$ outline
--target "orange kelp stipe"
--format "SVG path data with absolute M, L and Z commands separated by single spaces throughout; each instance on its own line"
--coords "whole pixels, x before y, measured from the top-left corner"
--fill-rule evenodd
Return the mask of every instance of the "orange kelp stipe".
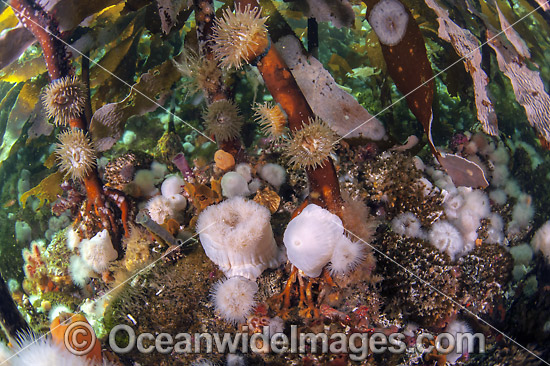
M 102 362 L 102 354 L 100 342 L 98 341 L 92 328 L 84 316 L 81 314 L 62 313 L 54 319 L 50 326 L 50 330 L 52 335 L 53 341 L 59 345 L 66 348 L 70 352 L 77 355 L 82 356 L 95 361 Z
M 459 156 L 448 154 L 442 155 L 434 146 L 431 134 L 431 126 L 433 118 L 432 107 L 434 92 L 433 73 L 428 59 L 424 41 L 419 27 L 408 8 L 398 0 L 362 0 L 367 6 L 367 19 L 378 36 L 388 72 L 398 89 L 405 97 L 408 107 L 422 125 L 427 136 L 429 145 L 433 154 L 452 179 L 456 186 L 487 187 L 488 183 L 481 168 L 476 164 Z
M 299 130 L 311 120 L 314 120 L 314 114 L 297 84 L 288 67 L 276 49 L 273 45 L 256 65 L 264 80 L 266 86 L 275 100 L 283 109 L 287 115 L 289 129 L 294 132 Z M 337 215 L 341 215 L 342 205 L 339 183 L 334 165 L 331 159 L 327 159 L 324 164 L 313 169 L 306 169 L 307 174 L 310 185 L 310 199 Z M 234 6 L 248 6 L 255 7 L 259 6 L 257 0 L 236 0 Z

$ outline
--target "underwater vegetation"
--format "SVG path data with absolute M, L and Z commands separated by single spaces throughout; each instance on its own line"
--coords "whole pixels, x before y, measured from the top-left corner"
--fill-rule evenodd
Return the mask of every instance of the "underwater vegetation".
M 550 364 L 550 85 L 550 7 L 543 0 L 307 0 L 303 1 L 255 0 L 94 0 L 0 0 L 0 277 L 0 365 L 537 365 Z M 373 339 L 399 337 L 400 352 L 377 352 Z M 475 339 L 465 349 L 446 347 L 447 343 L 463 334 Z M 291 340 L 282 352 L 276 339 Z

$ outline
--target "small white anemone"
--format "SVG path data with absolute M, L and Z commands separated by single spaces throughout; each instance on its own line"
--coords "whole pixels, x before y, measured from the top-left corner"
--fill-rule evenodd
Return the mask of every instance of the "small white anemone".
M 227 277 L 240 276 L 250 279 L 255 279 L 267 268 L 275 268 L 282 262 L 281 253 L 274 239 L 270 221 L 270 211 L 265 207 L 253 201 L 248 201 L 241 197 L 234 197 L 216 205 L 211 205 L 200 214 L 196 226 L 203 247 L 207 256 L 220 267 Z
M 335 243 L 343 239 L 342 238 L 344 231 L 341 219 L 337 216 L 315 204 L 310 204 L 304 208 L 300 214 L 290 221 L 285 231 L 283 240 L 287 250 L 287 255 L 292 264 L 305 273 L 308 277 L 317 277 L 321 274 L 323 267 L 332 259 Z
M 429 233 L 429 240 L 431 244 L 437 248 L 440 252 L 448 254 L 452 261 L 460 257 L 464 250 L 464 241 L 459 231 L 450 223 L 444 220 L 440 220 L 433 224 L 430 232 Z
M 336 244 L 330 262 L 330 271 L 332 275 L 343 275 L 353 270 L 364 260 L 365 256 L 364 246 L 361 245 L 361 243 L 352 241 L 344 235 Z
M 235 324 L 245 321 L 247 316 L 250 314 L 256 302 L 254 298 L 258 290 L 258 285 L 253 281 L 240 276 L 236 276 L 216 283 L 212 290 L 212 297 L 216 310 L 227 322 Z
M 161 225 L 169 218 L 174 217 L 175 213 L 173 206 L 167 197 L 161 195 L 157 195 L 149 200 L 146 205 L 146 208 L 152 220 Z
M 393 231 L 400 235 L 415 238 L 422 238 L 425 236 L 422 230 L 420 221 L 413 212 L 405 212 L 397 216 L 392 220 L 391 224 Z
M 277 164 L 269 163 L 260 168 L 259 173 L 262 179 L 263 179 L 278 189 L 285 182 L 286 178 L 286 170 L 281 166 Z
M 248 196 L 250 193 L 246 179 L 240 174 L 236 172 L 228 172 L 222 177 L 221 182 L 222 192 L 223 196 L 230 198 L 238 196 Z
M 531 244 L 536 253 L 541 252 L 544 257 L 549 264 L 550 262 L 550 221 L 545 222 L 535 233 L 531 242 Z
M 80 245 L 81 257 L 96 273 L 101 273 L 108 269 L 110 262 L 114 260 L 118 257 L 118 253 L 113 247 L 111 239 L 108 231 L 106 229 L 96 234 L 93 238 L 82 240 Z
M 167 198 L 174 195 L 178 195 L 182 193 L 185 182 L 182 178 L 177 175 L 173 175 L 166 178 L 163 182 L 161 186 L 161 194 Z

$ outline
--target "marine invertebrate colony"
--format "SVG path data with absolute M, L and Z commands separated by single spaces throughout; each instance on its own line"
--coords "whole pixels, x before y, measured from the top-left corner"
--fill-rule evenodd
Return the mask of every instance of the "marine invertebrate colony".
M 71 129 L 60 134 L 56 152 L 59 162 L 60 168 L 67 176 L 76 181 L 80 181 L 86 177 L 89 172 L 93 169 L 96 164 L 95 159 L 95 152 L 86 134 L 81 129 Z

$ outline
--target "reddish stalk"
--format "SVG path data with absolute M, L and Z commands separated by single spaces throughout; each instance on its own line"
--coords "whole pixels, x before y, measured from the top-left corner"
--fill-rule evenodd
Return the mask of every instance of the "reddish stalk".
M 314 114 L 303 94 L 299 88 L 287 65 L 275 48 L 271 46 L 267 54 L 258 61 L 256 65 L 261 74 L 268 89 L 276 102 L 280 104 L 288 116 L 288 123 L 290 130 L 294 132 L 302 129 L 303 125 L 314 119 Z M 312 169 L 306 169 L 307 174 L 310 185 L 310 193 L 308 201 L 319 205 L 340 216 L 342 209 L 342 202 L 337 174 L 332 160 L 328 157 L 322 165 Z M 235 0 L 235 5 L 243 9 L 248 5 L 252 8 L 260 6 L 256 0 Z
M 66 45 L 62 42 L 57 21 L 32 0 L 11 0 L 11 4 L 18 18 L 27 29 L 32 32 L 41 45 L 49 75 L 51 80 L 58 79 L 70 75 L 73 71 L 68 59 Z M 86 191 L 88 200 L 87 205 L 87 211 L 96 215 L 100 219 L 103 226 L 111 232 L 113 238 L 118 238 L 119 231 L 115 221 L 113 212 L 107 207 L 103 191 L 103 186 L 100 180 L 96 169 L 92 169 L 83 181 Z M 82 113 L 78 118 L 69 119 L 69 124 L 71 128 L 78 128 L 85 132 L 88 131 L 87 121 Z

